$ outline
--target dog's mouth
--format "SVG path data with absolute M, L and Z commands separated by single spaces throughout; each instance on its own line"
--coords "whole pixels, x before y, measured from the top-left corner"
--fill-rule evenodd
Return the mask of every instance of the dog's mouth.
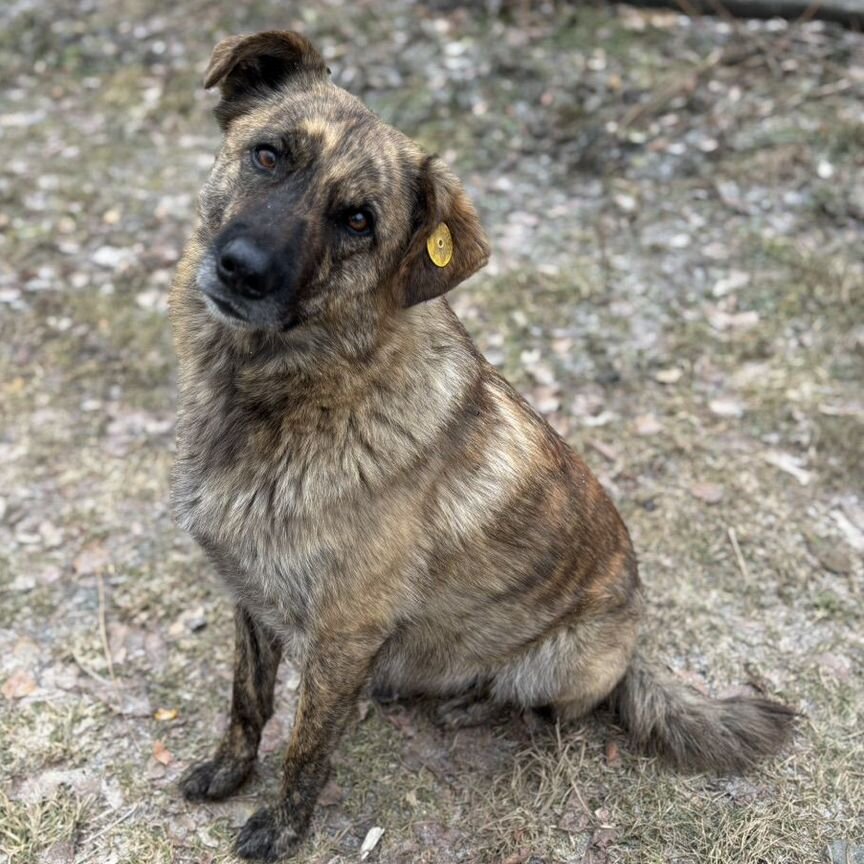
M 214 319 L 231 328 L 246 330 L 250 329 L 283 332 L 293 329 L 301 322 L 295 310 L 287 310 L 280 307 L 276 297 L 266 297 L 261 300 L 249 302 L 242 298 L 236 298 L 230 295 L 219 281 L 211 254 L 206 256 L 199 266 L 197 277 L 197 285 L 207 310 Z
M 232 303 L 222 298 L 206 292 L 204 292 L 207 299 L 211 301 L 222 314 L 228 317 L 236 319 L 240 321 L 247 322 L 248 320 Z

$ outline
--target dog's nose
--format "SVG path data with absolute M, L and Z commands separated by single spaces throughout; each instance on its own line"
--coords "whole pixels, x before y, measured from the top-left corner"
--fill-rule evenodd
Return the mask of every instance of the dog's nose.
M 227 242 L 218 255 L 217 262 L 217 271 L 220 281 L 232 291 L 250 299 L 259 299 L 272 292 L 270 275 L 272 267 L 271 256 L 267 251 L 246 237 L 235 237 Z

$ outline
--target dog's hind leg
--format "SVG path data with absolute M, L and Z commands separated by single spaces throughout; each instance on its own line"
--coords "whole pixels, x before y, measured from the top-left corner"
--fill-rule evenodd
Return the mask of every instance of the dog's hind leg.
M 496 674 L 492 687 L 493 698 L 497 701 L 513 702 L 524 707 L 551 706 L 561 719 L 574 719 L 591 711 L 607 698 L 624 675 L 634 650 L 636 635 L 635 621 L 628 616 L 613 615 L 570 627 L 562 627 L 521 654 Z
M 227 733 L 219 745 L 213 758 L 192 766 L 180 780 L 181 791 L 188 800 L 216 800 L 227 797 L 247 779 L 254 765 L 262 730 L 273 711 L 274 686 L 282 649 L 276 637 L 262 625 L 258 623 L 241 607 L 237 606 L 235 613 L 235 660 L 230 724 Z
M 444 700 L 436 704 L 432 712 L 432 718 L 435 723 L 443 728 L 453 730 L 478 726 L 496 719 L 503 715 L 505 710 L 501 703 L 493 701 L 487 687 L 475 685 L 464 692 Z

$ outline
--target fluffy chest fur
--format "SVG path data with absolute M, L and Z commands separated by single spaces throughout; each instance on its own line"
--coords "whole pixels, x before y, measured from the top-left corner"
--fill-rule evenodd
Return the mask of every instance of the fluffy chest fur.
M 309 387 L 307 380 L 262 363 L 252 374 L 247 363 L 188 362 L 181 370 L 181 391 L 172 497 L 177 522 L 203 545 L 237 598 L 282 634 L 303 629 L 323 599 L 343 590 L 346 574 L 369 573 L 369 593 L 388 583 L 387 574 L 395 569 L 424 570 L 412 538 L 422 526 L 425 497 L 417 489 L 431 485 L 440 464 L 437 441 L 469 384 L 472 358 L 457 335 L 424 341 L 419 351 L 435 355 L 435 364 L 409 362 L 417 350 L 409 332 L 376 359 L 386 367 L 387 386 L 375 381 L 377 362 L 342 382 L 353 387 Z M 413 317 L 436 320 L 451 314 L 444 309 L 413 312 Z M 364 588 L 352 583 L 355 595 Z M 394 365 L 400 374 L 393 384 Z M 274 379 L 262 386 L 269 373 Z

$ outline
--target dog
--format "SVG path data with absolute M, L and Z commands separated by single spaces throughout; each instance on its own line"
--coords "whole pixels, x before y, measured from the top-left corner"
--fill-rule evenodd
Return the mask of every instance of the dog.
M 179 404 L 172 501 L 178 523 L 199 542 L 234 595 L 236 640 L 230 724 L 212 759 L 192 767 L 180 781 L 187 800 L 218 800 L 237 790 L 253 769 L 263 726 L 273 711 L 274 683 L 282 651 L 291 651 L 303 672 L 279 798 L 253 814 L 239 833 L 236 850 L 241 858 L 269 861 L 292 855 L 304 838 L 336 744 L 364 687 L 441 696 L 438 717 L 450 727 L 481 722 L 496 705 L 544 706 L 569 720 L 608 703 L 638 747 L 682 770 L 740 772 L 781 748 L 796 714 L 777 702 L 747 697 L 713 700 L 657 673 L 636 649 L 643 594 L 628 531 L 610 499 L 583 462 L 477 351 L 443 295 L 486 264 L 490 247 L 475 210 L 452 171 L 331 81 L 324 60 L 306 38 L 290 31 L 227 38 L 214 48 L 204 83 L 221 91 L 215 112 L 225 138 L 200 198 L 198 221 L 171 288 L 170 310 L 179 363 Z

